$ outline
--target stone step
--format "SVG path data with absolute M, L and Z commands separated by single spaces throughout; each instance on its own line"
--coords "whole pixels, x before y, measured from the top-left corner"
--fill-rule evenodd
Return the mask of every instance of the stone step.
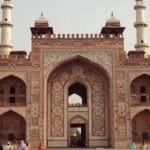
M 88 147 L 87 148 L 48 148 L 46 150 L 130 150 L 130 148 L 129 149 L 113 149 L 113 148 L 88 148 Z M 136 144 L 136 150 L 141 150 L 142 145 L 141 144 Z M 148 143 L 148 144 L 146 144 L 146 148 L 144 150 L 150 150 L 150 144 Z M 143 150 L 143 149 L 142 150 Z
M 129 149 L 118 149 L 104 148 L 48 148 L 45 150 L 131 150 Z
M 45 150 L 96 150 L 96 148 L 48 148 Z M 98 150 L 102 150 L 104 149 L 100 149 Z

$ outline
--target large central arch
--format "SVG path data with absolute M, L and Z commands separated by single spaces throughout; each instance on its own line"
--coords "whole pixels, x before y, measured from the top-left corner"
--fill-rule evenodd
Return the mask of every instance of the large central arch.
M 110 79 L 108 73 L 102 67 L 95 63 L 88 60 L 88 59 L 78 56 L 77 56 L 67 61 L 63 62 L 54 69 L 49 75 L 47 82 L 47 108 L 48 124 L 47 133 L 48 147 L 58 147 L 58 140 L 61 146 L 61 147 L 65 147 L 69 146 L 69 140 L 70 138 L 68 132 L 70 131 L 69 127 L 70 127 L 69 123 L 71 118 L 78 116 L 80 116 L 86 120 L 87 120 L 86 127 L 86 132 L 87 137 L 86 146 L 99 146 L 103 147 L 106 146 L 110 146 L 109 140 L 110 142 L 111 133 L 109 130 L 110 119 L 109 117 L 110 109 L 109 111 L 110 97 Z M 87 91 L 86 105 L 78 107 L 78 106 L 73 107 L 68 105 L 69 92 L 72 94 L 73 92 L 80 94 L 78 95 L 83 95 L 84 99 Z M 80 93 L 79 89 L 76 92 L 76 87 L 82 90 Z M 82 94 L 83 90 L 84 94 Z M 71 89 L 70 92 L 69 88 Z

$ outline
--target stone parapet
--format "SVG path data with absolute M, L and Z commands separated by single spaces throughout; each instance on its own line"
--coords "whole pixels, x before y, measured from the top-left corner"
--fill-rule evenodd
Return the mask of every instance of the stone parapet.
M 35 36 L 31 37 L 34 38 L 38 38 L 38 39 L 42 38 L 57 39 L 88 39 L 93 38 L 91 39 L 96 38 L 94 39 L 102 38 L 106 38 L 106 36 L 105 36 L 102 34 L 53 34 L 47 35 L 49 34 L 43 34 L 45 35 Z M 108 38 L 122 38 L 122 36 L 120 35 L 115 36 L 117 35 L 115 34 L 109 34 L 107 37 Z

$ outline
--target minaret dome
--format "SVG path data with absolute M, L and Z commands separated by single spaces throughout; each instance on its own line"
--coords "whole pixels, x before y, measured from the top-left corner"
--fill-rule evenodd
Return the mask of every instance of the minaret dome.
M 49 27 L 49 23 L 47 19 L 43 16 L 43 13 L 41 13 L 41 16 L 36 19 L 35 22 L 35 23 L 34 27 L 31 27 L 32 37 L 37 38 L 38 37 L 42 38 L 49 37 L 54 33 L 53 31 L 53 27 Z
M 100 34 L 104 36 L 106 38 L 115 37 L 122 38 L 123 36 L 123 32 L 125 28 L 121 26 L 120 21 L 119 19 L 118 21 L 118 19 L 114 17 L 113 13 L 111 13 L 111 17 L 107 20 L 105 25 L 101 30 Z
M 114 17 L 113 13 L 112 11 L 111 16 L 106 22 L 106 25 L 104 26 L 119 26 L 120 28 L 120 20 L 118 20 L 118 19 Z
M 41 13 L 41 16 L 35 20 L 35 27 L 49 27 L 49 25 L 48 21 L 43 15 L 43 13 Z

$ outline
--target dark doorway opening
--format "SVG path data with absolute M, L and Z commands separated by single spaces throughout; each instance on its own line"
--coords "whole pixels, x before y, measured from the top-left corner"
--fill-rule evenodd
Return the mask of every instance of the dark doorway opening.
M 71 124 L 70 127 L 70 146 L 73 147 L 86 147 L 86 128 L 85 124 Z

